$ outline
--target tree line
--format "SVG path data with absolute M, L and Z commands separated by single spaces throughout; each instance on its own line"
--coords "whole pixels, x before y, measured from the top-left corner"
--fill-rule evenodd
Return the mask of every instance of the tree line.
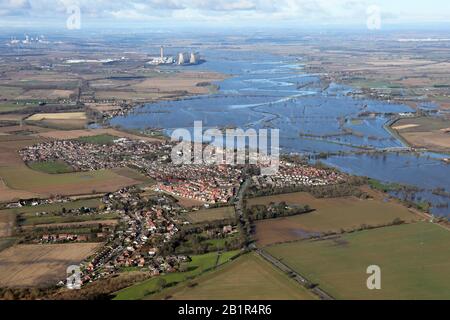
M 253 220 L 258 220 L 273 219 L 304 214 L 314 211 L 308 204 L 303 206 L 299 205 L 289 205 L 285 202 L 281 202 L 279 203 L 271 203 L 268 205 L 254 205 L 247 208 L 247 212 L 249 217 Z

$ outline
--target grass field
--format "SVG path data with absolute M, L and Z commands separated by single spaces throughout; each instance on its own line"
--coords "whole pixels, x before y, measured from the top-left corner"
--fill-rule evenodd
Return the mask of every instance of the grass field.
M 99 198 L 94 198 L 90 199 L 86 199 L 68 202 L 62 203 L 57 203 L 47 204 L 35 206 L 25 206 L 20 208 L 8 209 L 0 210 L 0 213 L 8 213 L 6 212 L 17 214 L 22 214 L 26 217 L 30 217 L 36 215 L 33 213 L 40 212 L 46 212 L 50 214 L 61 212 L 62 208 L 66 208 L 67 210 L 72 209 L 77 209 L 82 207 L 93 208 L 98 208 L 102 203 Z
M 121 167 L 123 168 L 112 169 L 113 172 L 121 176 L 135 180 L 141 182 L 145 185 L 151 185 L 155 183 L 155 180 L 138 172 L 137 170 L 126 167 Z
M 41 127 L 60 131 L 79 130 L 81 130 L 85 128 L 87 123 L 87 120 L 80 120 L 76 119 L 72 120 L 65 120 L 61 119 L 53 120 L 43 119 L 45 120 L 35 121 L 25 121 L 26 124 L 30 124 Z
M 219 258 L 217 262 L 217 265 L 221 265 L 229 261 L 234 257 L 240 253 L 240 250 L 234 250 L 232 251 L 222 252 L 219 256 Z
M 92 144 L 105 145 L 111 145 L 115 142 L 113 141 L 118 139 L 118 137 L 106 134 L 102 134 L 102 135 L 93 136 L 89 136 L 81 137 L 75 140 L 77 140 L 83 142 Z
M 162 140 L 153 137 L 149 137 L 135 134 L 121 131 L 115 129 L 107 128 L 105 129 L 94 129 L 72 130 L 53 130 L 46 132 L 41 133 L 40 136 L 46 138 L 65 140 L 84 138 L 88 137 L 104 135 L 127 138 L 134 140 L 142 140 L 148 142 L 157 142 Z
M 99 247 L 99 243 L 80 243 L 78 244 L 62 244 L 40 245 L 16 245 L 0 252 L 0 286 L 5 287 L 26 287 L 55 285 L 58 281 L 66 278 L 66 270 L 68 266 L 75 264 L 79 264 L 82 260 L 90 255 Z
M 450 242 L 450 232 L 438 225 L 422 222 L 413 224 L 391 227 L 353 233 L 334 240 L 318 241 L 302 241 L 268 247 L 267 251 L 301 274 L 318 284 L 337 299 L 450 299 L 450 278 L 448 274 L 450 267 L 450 252 L 447 247 Z M 365 282 L 370 275 L 366 274 L 367 266 L 378 265 L 381 269 L 381 290 L 368 290 Z
M 44 234 L 58 231 L 64 229 L 64 232 L 68 233 L 81 234 L 90 234 L 95 233 L 98 229 L 99 225 L 104 226 L 108 226 L 112 227 L 116 226 L 120 222 L 117 220 L 117 216 L 109 216 L 112 218 L 108 220 L 102 220 L 104 219 L 108 219 L 108 215 L 104 217 L 100 217 L 96 220 L 94 220 L 95 217 L 89 219 L 85 219 L 85 221 L 71 222 L 66 222 L 45 224 L 29 225 L 23 226 L 22 231 L 27 231 L 31 230 L 37 234 Z
M 21 110 L 26 108 L 27 106 L 19 104 L 11 103 L 1 103 L 0 106 L 0 113 L 5 112 L 16 111 Z
M 0 218 L 3 215 L 11 215 L 15 217 L 17 214 L 21 214 L 24 219 L 20 224 L 22 226 L 33 226 L 69 223 L 75 223 L 77 222 L 82 223 L 92 221 L 96 222 L 99 221 L 109 220 L 118 218 L 117 213 L 105 214 L 82 215 L 78 216 L 74 215 L 70 215 L 62 216 L 57 214 L 62 212 L 63 208 L 67 210 L 74 209 L 78 209 L 82 207 L 91 208 L 99 208 L 102 204 L 99 198 L 94 198 L 92 199 L 86 199 L 63 203 L 58 203 L 42 205 L 0 210 Z M 37 216 L 35 213 L 47 212 L 47 215 Z
M 400 188 L 404 187 L 400 184 L 392 183 L 384 183 L 380 181 L 372 179 L 371 180 L 370 178 L 368 183 L 371 188 L 382 192 L 387 193 L 393 191 L 397 191 L 402 189 Z
M 34 197 L 47 197 L 53 195 L 77 195 L 98 193 L 105 192 L 113 192 L 121 188 L 142 183 L 142 182 L 114 172 L 113 170 L 102 170 L 86 172 L 82 172 L 58 174 L 50 174 L 30 169 L 22 160 L 18 153 L 19 150 L 42 141 L 34 137 L 25 137 L 13 135 L 8 137 L 8 141 L 0 141 L 0 192 L 0 201 L 12 201 L 15 199 L 26 199 Z
M 37 162 L 29 163 L 28 165 L 31 169 L 42 172 L 50 174 L 56 174 L 69 173 L 74 171 L 72 167 L 65 163 L 61 161 L 46 161 L 44 162 Z
M 315 298 L 307 290 L 286 275 L 273 267 L 263 259 L 253 252 L 242 256 L 210 273 L 203 275 L 196 279 L 187 282 L 172 288 L 167 289 L 151 297 L 154 299 L 163 299 L 168 298 L 178 300 L 310 300 Z
M 197 223 L 229 219 L 235 219 L 235 212 L 234 207 L 230 206 L 231 207 L 224 207 L 208 209 L 201 210 L 192 212 L 188 214 L 188 219 L 193 223 Z
M 22 124 L 22 126 L 18 125 L 12 125 L 0 127 L 0 132 L 10 134 L 6 140 L 10 139 L 11 140 L 23 138 L 24 135 L 36 134 L 46 132 L 49 130 L 47 129 L 30 125 Z M 37 138 L 35 137 L 30 137 L 35 139 Z
M 121 187 L 133 185 L 138 183 L 137 181 L 117 174 L 110 170 L 103 170 L 88 172 L 71 173 L 61 174 L 48 174 L 32 170 L 24 165 L 22 166 L 16 166 L 0 167 L 0 175 L 6 183 L 7 186 L 13 189 L 22 190 L 47 195 L 51 194 L 68 195 L 87 194 L 99 192 L 104 192 L 115 191 Z
M 22 225 L 26 226 L 29 225 L 43 225 L 68 223 L 87 222 L 91 221 L 92 222 L 104 220 L 118 219 L 120 215 L 113 213 L 109 214 L 94 214 L 90 215 L 70 216 L 60 216 L 52 215 L 38 216 L 34 216 L 26 218 L 26 219 Z
M 186 272 L 182 272 L 172 273 L 155 277 L 122 290 L 117 293 L 115 300 L 140 300 L 156 291 L 159 278 L 160 279 L 164 279 L 167 284 L 174 284 L 182 282 L 199 275 L 206 271 L 215 267 L 218 260 L 218 253 L 215 252 L 202 255 L 192 256 L 192 261 L 186 264 L 187 270 Z M 219 257 L 220 263 L 225 263 L 232 257 L 238 254 L 239 251 L 234 251 L 229 253 L 223 258 Z
M 205 204 L 205 203 L 198 200 L 185 198 L 175 196 L 175 197 L 177 200 L 179 205 L 185 208 L 189 208 L 201 206 Z
M 387 81 L 383 81 L 363 80 L 358 80 L 356 81 L 352 81 L 351 84 L 352 86 L 360 88 L 364 88 L 368 89 L 372 88 L 385 89 L 390 88 L 392 89 L 399 88 L 399 85 L 393 84 Z
M 329 199 L 318 199 L 306 193 L 293 193 L 274 196 L 257 198 L 249 200 L 249 205 L 260 204 L 267 204 L 273 202 L 280 202 L 284 201 L 289 204 L 308 205 L 317 211 L 306 214 L 272 220 L 256 221 L 256 237 L 258 244 L 263 246 L 275 243 L 290 241 L 303 238 L 311 233 L 323 233 L 321 232 L 348 230 L 357 228 L 364 224 L 373 226 L 391 223 L 394 219 L 398 218 L 408 222 L 419 218 L 411 212 L 407 208 L 396 202 L 385 202 L 378 200 L 363 200 L 352 197 Z
M 226 250 L 225 242 L 226 244 L 226 242 L 230 243 L 230 242 L 235 240 L 239 237 L 239 233 L 235 233 L 224 238 L 215 239 L 211 239 L 205 240 L 200 243 L 205 244 L 209 244 L 209 251 L 213 251 L 211 250 L 217 251 Z

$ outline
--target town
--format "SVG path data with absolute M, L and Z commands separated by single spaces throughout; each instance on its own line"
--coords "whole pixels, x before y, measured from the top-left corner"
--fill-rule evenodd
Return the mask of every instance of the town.
M 92 256 L 82 263 L 82 283 L 89 283 L 123 271 L 128 268 L 146 269 L 153 277 L 163 273 L 176 272 L 190 257 L 185 254 L 177 254 L 174 250 L 167 247 L 173 241 L 186 241 L 178 238 L 180 230 L 184 230 L 191 222 L 185 216 L 186 208 L 179 204 L 177 199 L 186 199 L 198 202 L 197 209 L 228 205 L 238 193 L 245 180 L 249 179 L 256 188 L 304 186 L 320 186 L 343 183 L 347 177 L 333 170 L 313 167 L 301 162 L 281 160 L 278 174 L 271 176 L 261 176 L 254 172 L 249 176 L 249 165 L 210 165 L 204 164 L 176 165 L 171 162 L 170 153 L 173 143 L 164 140 L 151 142 L 142 140 L 110 137 L 108 141 L 100 143 L 87 139 L 59 140 L 40 143 L 20 150 L 20 155 L 26 164 L 58 161 L 63 162 L 76 171 L 86 172 L 96 170 L 123 167 L 129 167 L 155 180 L 154 184 L 145 188 L 152 196 L 144 196 L 140 187 L 128 187 L 112 193 L 105 194 L 101 199 L 101 208 L 90 208 L 62 209 L 59 216 L 89 216 L 101 219 L 112 215 L 118 218 L 116 223 L 99 222 L 71 224 L 69 231 L 58 227 L 56 231 L 44 228 L 35 229 L 29 243 L 49 244 L 92 241 L 103 243 L 100 249 Z M 237 221 L 234 217 L 231 221 L 224 220 L 221 224 L 204 227 L 208 238 L 228 238 L 236 232 Z M 40 205 L 48 203 L 58 203 L 65 205 L 69 200 L 60 196 L 57 200 L 33 201 L 32 205 Z M 70 232 L 76 226 L 82 228 L 91 227 L 89 235 Z M 22 202 L 9 205 L 18 208 L 28 203 Z M 39 212 L 36 216 L 47 216 L 47 212 Z
M 223 164 L 215 165 L 189 164 L 175 165 L 170 160 L 170 150 L 174 143 L 166 142 L 158 142 L 148 143 L 144 141 L 137 141 L 124 138 L 114 140 L 109 144 L 95 144 L 74 140 L 68 140 L 48 142 L 32 146 L 20 151 L 24 163 L 52 161 L 63 161 L 77 171 L 86 171 L 122 167 L 136 168 L 141 172 L 157 181 L 155 191 L 161 191 L 184 198 L 196 200 L 211 204 L 218 203 L 227 203 L 233 196 L 243 182 L 243 166 L 234 166 Z M 304 164 L 297 164 L 281 161 L 279 170 L 275 175 L 261 178 L 254 178 L 255 183 L 275 187 L 280 187 L 296 185 L 316 186 L 341 183 L 345 180 L 344 176 L 333 171 L 315 168 Z

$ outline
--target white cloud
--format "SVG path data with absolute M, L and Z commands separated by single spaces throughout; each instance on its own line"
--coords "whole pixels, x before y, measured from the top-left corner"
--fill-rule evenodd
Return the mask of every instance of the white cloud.
M 28 0 L 4 0 L 0 2 L 0 14 L 3 15 L 19 15 L 26 11 L 30 10 L 31 7 Z
M 64 18 L 68 6 L 75 4 L 79 5 L 85 18 L 97 18 L 138 21 L 151 19 L 162 20 L 169 17 L 178 21 L 198 21 L 202 20 L 224 22 L 246 22 L 257 21 L 261 23 L 294 21 L 300 23 L 345 23 L 365 20 L 365 9 L 370 5 L 381 3 L 382 9 L 386 16 L 395 19 L 396 15 L 403 12 L 402 18 L 421 16 L 422 12 L 414 0 L 274 0 L 0 0 L 0 15 L 5 17 L 12 16 L 28 19 L 47 17 Z M 427 18 L 442 17 L 438 5 L 437 7 L 427 14 Z M 404 2 L 403 8 L 396 4 Z M 444 0 L 429 0 L 439 2 Z M 405 13 L 400 10 L 410 11 Z

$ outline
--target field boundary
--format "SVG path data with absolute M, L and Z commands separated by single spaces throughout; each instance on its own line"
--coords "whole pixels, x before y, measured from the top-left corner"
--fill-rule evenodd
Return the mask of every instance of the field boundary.
M 322 300 L 336 300 L 333 297 L 318 286 L 314 286 L 314 284 L 305 277 L 300 274 L 296 271 L 295 271 L 285 264 L 268 253 L 262 249 L 256 249 L 256 253 L 271 264 L 276 268 L 280 270 L 288 276 L 292 274 L 292 279 L 294 280 L 317 296 Z
M 414 146 L 409 143 L 398 131 L 399 130 L 394 129 L 395 124 L 403 119 L 406 119 L 403 117 L 394 117 L 396 118 L 387 121 L 383 126 L 386 131 L 392 136 L 402 143 L 405 147 L 410 148 L 414 148 Z

